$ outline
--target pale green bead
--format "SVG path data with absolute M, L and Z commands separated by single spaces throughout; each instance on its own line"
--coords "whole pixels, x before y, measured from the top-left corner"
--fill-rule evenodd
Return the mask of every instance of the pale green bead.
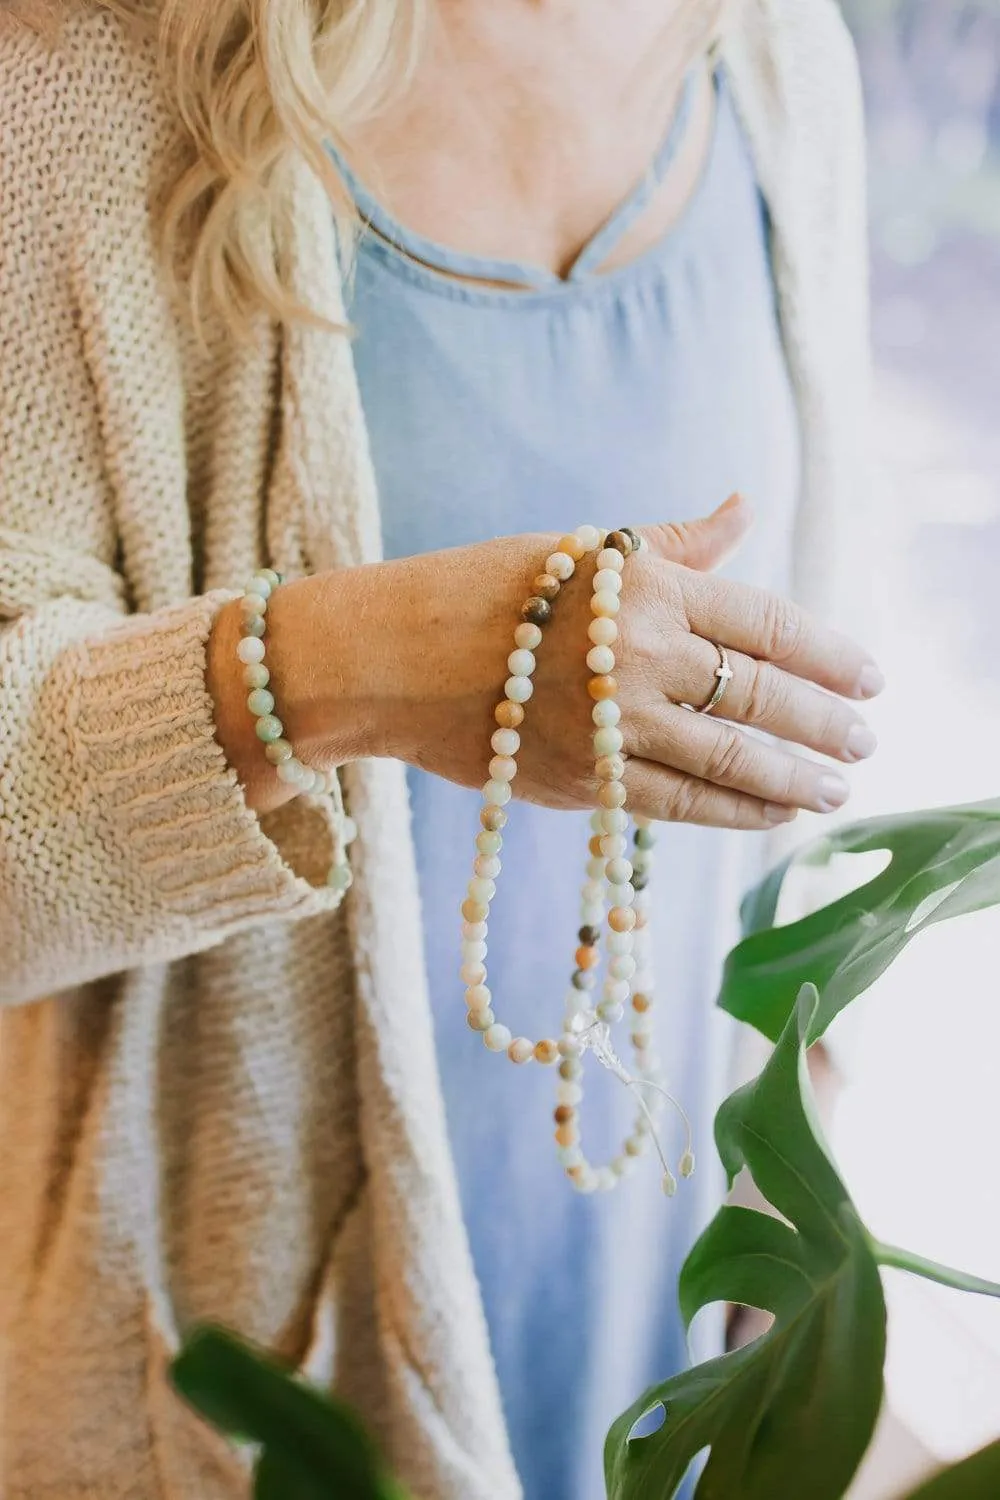
M 503 839 L 499 833 L 484 830 L 475 838 L 476 847 L 480 854 L 487 856 L 499 855 L 503 846 Z
M 249 637 L 262 639 L 266 631 L 266 623 L 263 615 L 244 615 L 241 622 L 241 628 L 244 638 Z
M 262 568 L 258 570 L 259 576 L 267 581 L 271 586 L 272 590 L 278 587 L 282 580 L 280 574 L 269 568 Z
M 351 887 L 353 877 L 349 866 L 345 864 L 336 864 L 330 870 L 327 882 L 330 888 L 343 892 Z
M 244 684 L 251 690 L 267 687 L 270 680 L 270 671 L 263 663 L 258 662 L 247 665 L 244 671 Z
M 265 743 L 270 743 L 282 738 L 284 730 L 281 721 L 271 713 L 258 718 L 255 727 L 255 731 L 258 738 Z
M 265 756 L 270 763 L 277 766 L 291 760 L 294 754 L 292 745 L 286 739 L 281 738 L 265 745 Z
M 247 699 L 247 706 L 251 714 L 257 717 L 270 715 L 275 707 L 275 699 L 271 692 L 264 688 L 257 688 L 250 692 Z
M 261 573 L 257 573 L 247 583 L 245 593 L 249 595 L 256 595 L 266 600 L 270 598 L 273 588 L 270 580 Z
M 253 592 L 247 592 L 243 597 L 241 602 L 244 613 L 248 616 L 262 616 L 266 613 L 268 601 L 267 596 Z
M 237 655 L 244 664 L 254 664 L 262 662 L 265 654 L 265 650 L 262 640 L 244 634 L 237 646 Z

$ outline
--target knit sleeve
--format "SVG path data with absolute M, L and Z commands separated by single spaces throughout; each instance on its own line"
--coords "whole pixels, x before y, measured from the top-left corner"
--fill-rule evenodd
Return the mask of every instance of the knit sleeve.
M 74 294 L 74 239 L 83 209 L 95 214 L 96 187 L 79 171 L 81 115 L 59 86 L 58 70 L 35 40 L 0 27 L 0 918 L 0 1003 L 25 1002 L 116 971 L 170 961 L 212 945 L 243 926 L 331 910 L 337 899 L 323 879 L 333 854 L 333 826 L 316 804 L 257 819 L 215 737 L 212 701 L 205 684 L 206 643 L 217 611 L 231 595 L 217 592 L 134 614 L 119 555 L 140 553 L 157 542 L 128 532 L 127 518 L 116 513 L 115 465 L 123 462 L 101 430 L 79 299 Z M 168 424 L 172 413 L 159 409 L 137 418 Z M 159 553 L 139 559 L 152 572 Z

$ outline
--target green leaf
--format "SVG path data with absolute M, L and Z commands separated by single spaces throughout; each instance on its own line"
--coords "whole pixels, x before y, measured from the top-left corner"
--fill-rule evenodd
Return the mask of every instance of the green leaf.
M 1000 1284 L 927 1259 L 912 1252 L 874 1240 L 870 1240 L 873 1253 L 880 1266 L 896 1268 L 953 1289 L 1000 1298 Z
M 815 1018 L 819 996 L 807 985 L 762 1075 L 726 1100 L 715 1121 L 717 1145 L 730 1180 L 746 1165 L 764 1195 L 789 1222 L 743 1208 L 724 1207 L 694 1247 L 681 1274 L 680 1297 L 685 1322 L 713 1301 L 743 1302 L 775 1314 L 772 1329 L 748 1347 L 689 1370 L 650 1390 L 613 1425 L 604 1450 L 608 1500 L 666 1500 L 675 1493 L 693 1459 L 706 1448 L 711 1451 L 696 1490 L 696 1500 L 765 1500 L 803 1494 L 802 1475 L 809 1474 L 809 1500 L 840 1500 L 868 1445 L 881 1404 L 885 1335 L 885 1309 L 878 1269 L 863 1227 L 823 1145 L 815 1119 L 805 1061 L 805 1042 Z M 634 1424 L 662 1404 L 664 1424 L 649 1436 L 629 1440 Z
M 400 1491 L 385 1478 L 376 1449 L 353 1413 L 297 1380 L 270 1358 L 221 1329 L 205 1326 L 194 1331 L 171 1368 L 173 1383 L 183 1397 L 224 1434 L 261 1444 L 265 1450 L 258 1467 L 255 1493 L 258 1500 L 390 1500 L 404 1500 Z
M 1000 904 L 1000 801 L 871 820 L 839 831 L 806 849 L 768 877 L 745 901 L 743 909 L 745 940 L 728 956 L 719 1005 L 775 1041 L 791 1015 L 801 984 L 813 982 L 823 995 L 808 1041 L 816 1040 L 846 1005 L 869 988 L 917 934 L 946 919 Z M 888 851 L 892 857 L 887 869 L 861 888 L 797 922 L 781 927 L 773 927 L 778 896 L 789 871 L 804 864 L 824 865 L 837 854 Z
M 909 1496 L 907 1500 L 993 1500 L 1000 1492 L 1000 1442 L 995 1442 L 959 1464 L 940 1473 Z

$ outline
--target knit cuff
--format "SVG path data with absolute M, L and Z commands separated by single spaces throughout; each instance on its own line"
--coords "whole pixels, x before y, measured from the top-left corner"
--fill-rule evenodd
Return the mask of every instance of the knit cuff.
M 81 644 L 77 700 L 70 730 L 74 754 L 80 758 L 88 797 L 87 822 L 132 893 L 134 904 L 155 920 L 169 914 L 202 931 L 219 932 L 265 917 L 299 918 L 336 908 L 341 897 L 322 882 L 333 858 L 332 821 L 318 800 L 289 820 L 295 847 L 302 852 L 303 815 L 314 825 L 316 848 L 294 870 L 279 846 L 280 815 L 268 818 L 270 838 L 244 800 L 242 788 L 215 737 L 214 704 L 205 683 L 207 641 L 217 612 L 235 595 L 218 591 L 148 616 L 133 618 L 100 639 Z

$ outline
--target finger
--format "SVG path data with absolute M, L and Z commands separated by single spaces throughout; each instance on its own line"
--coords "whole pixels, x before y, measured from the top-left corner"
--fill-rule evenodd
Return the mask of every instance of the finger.
M 785 671 L 849 698 L 865 699 L 876 696 L 884 686 L 882 675 L 867 651 L 850 638 L 819 624 L 794 602 L 751 586 L 725 581 L 693 570 L 682 574 L 681 589 L 690 629 L 702 637 L 782 667 Z
M 859 713 L 845 700 L 799 679 L 774 664 L 731 651 L 727 653 L 733 675 L 718 706 L 708 715 L 696 715 L 704 721 L 723 719 L 741 723 L 847 763 L 868 759 L 877 749 L 877 738 Z M 709 701 L 715 688 L 720 661 L 718 650 L 702 637 L 692 636 L 678 643 L 670 656 L 667 695 L 673 703 L 686 703 L 698 708 Z
M 709 571 L 720 567 L 738 550 L 754 520 L 752 510 L 742 496 L 734 494 L 711 515 L 688 522 L 668 523 L 641 529 L 654 555 L 694 569 Z
M 797 814 L 795 810 L 786 806 L 768 804 L 748 795 L 712 785 L 666 767 L 638 759 L 627 761 L 624 779 L 630 810 L 656 820 L 751 831 L 767 831 L 793 820 Z
M 697 715 L 667 704 L 659 714 L 632 716 L 629 751 L 647 761 L 660 763 L 709 784 L 747 795 L 762 803 L 778 804 L 829 814 L 844 805 L 851 791 L 845 779 L 822 764 L 796 755 L 750 735 L 733 725 Z

